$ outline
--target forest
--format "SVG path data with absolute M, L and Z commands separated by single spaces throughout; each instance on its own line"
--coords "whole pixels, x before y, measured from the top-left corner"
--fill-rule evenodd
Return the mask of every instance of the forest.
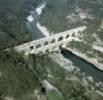
M 63 68 L 49 57 L 49 55 L 33 55 L 31 60 L 28 55 L 27 57 L 26 55 L 25 57 L 23 53 L 18 53 L 14 50 L 12 49 L 8 49 L 8 50 L 5 48 L 10 48 L 16 45 L 18 45 L 31 40 L 31 33 L 29 29 L 27 28 L 26 17 L 30 14 L 29 12 L 39 4 L 42 0 L 0 0 L 0 100 L 6 100 L 8 96 L 10 100 L 11 97 L 14 100 L 38 100 L 36 94 L 35 96 L 35 91 L 39 91 L 39 95 L 41 96 L 41 87 L 39 81 L 37 80 L 37 76 L 42 80 L 47 80 L 59 90 L 62 94 L 64 98 L 64 100 L 76 100 L 102 100 L 103 98 L 99 95 L 95 93 L 96 87 L 97 89 L 96 84 L 89 81 L 88 80 L 84 75 L 77 71 L 77 69 L 74 69 L 74 72 L 70 72 L 66 70 Z M 77 2 L 75 2 L 76 0 L 48 0 L 46 8 L 44 8 L 43 13 L 40 17 L 39 19 L 42 25 L 45 25 L 51 31 L 56 32 L 60 32 L 74 27 L 83 25 L 84 23 L 79 20 L 79 22 L 73 23 L 66 21 L 68 20 L 63 18 L 72 12 Z M 94 14 L 101 16 L 99 17 L 94 18 L 98 20 L 94 20 L 90 21 L 92 25 L 86 24 L 90 27 L 97 29 L 97 26 L 101 25 L 99 19 L 102 17 L 102 13 L 98 12 Z M 83 47 L 85 45 L 79 42 L 74 42 L 70 44 L 72 48 L 76 47 L 80 50 L 81 47 L 83 53 L 88 47 L 91 51 L 91 47 L 87 45 Z M 77 0 L 79 1 L 84 1 L 80 3 L 77 4 L 82 7 L 86 8 L 90 7 L 86 1 L 87 5 L 85 7 L 84 5 L 85 0 Z M 98 10 L 98 6 L 94 5 L 96 6 L 93 6 L 94 9 L 91 13 L 91 14 Z M 85 38 L 89 42 L 95 41 L 94 40 L 94 39 Z M 89 34 L 88 37 L 89 37 L 90 33 L 95 30 L 92 29 L 88 32 L 86 31 L 87 34 Z M 99 32 L 99 37 L 102 38 L 102 32 Z M 50 93 L 44 94 L 49 98 Z M 52 97 L 57 94 L 53 94 L 54 92 L 50 91 L 52 92 Z M 30 70 L 31 65 L 33 68 L 33 70 Z M 88 22 L 89 18 L 84 20 Z M 86 85 L 82 83 L 86 83 L 83 81 L 87 81 Z M 51 75 L 53 77 L 48 77 Z M 29 64 L 33 63 L 33 65 Z M 66 1 L 68 2 L 63 2 Z
M 24 57 L 23 56 L 25 55 L 17 53 L 15 50 L 8 49 L 10 50 L 5 50 L 8 48 L 10 48 L 23 43 L 31 40 L 31 33 L 27 27 L 27 23 L 26 18 L 30 13 L 29 12 L 35 8 L 41 0 L 0 0 L 0 100 L 6 100 L 6 97 L 11 97 L 17 100 L 37 100 L 37 99 L 34 95 L 34 97 L 26 94 L 33 94 L 34 90 L 34 89 L 38 89 L 38 81 L 37 81 L 35 76 L 28 68 L 28 61 L 25 61 Z
M 87 25 L 87 26 L 92 28 L 96 27 L 97 28 L 93 31 L 95 31 L 101 23 L 101 21 L 103 17 L 103 12 L 102 14 L 103 10 L 103 1 L 101 0 L 100 0 L 101 2 L 102 3 L 98 3 L 98 1 L 88 0 L 59 0 L 59 3 L 58 0 L 48 0 L 47 4 L 43 11 L 42 15 L 40 16 L 39 21 L 40 21 L 42 25 L 46 26 L 49 31 L 52 32 L 56 33 L 57 32 L 66 31 L 66 30 L 81 26 L 82 25 Z M 79 14 L 81 13 L 85 14 L 86 12 L 88 13 L 87 17 L 85 18 L 81 19 Z M 88 17 L 90 14 L 91 16 L 91 18 Z M 93 16 L 93 20 L 92 18 Z M 91 31 L 90 29 L 89 31 Z
M 30 100 L 30 98 L 35 98 L 32 100 L 37 100 L 35 96 L 33 97 L 28 97 L 31 96 L 26 94 L 33 94 L 34 90 L 39 88 L 39 85 L 37 80 L 33 72 L 29 70 L 28 65 L 29 67 L 28 63 L 29 65 L 28 61 L 27 61 L 24 59 L 23 54 L 19 54 L 13 50 L 9 50 L 11 51 L 4 51 L 0 52 L 0 100 L 4 100 L 5 97 L 11 97 L 15 99 L 13 100 L 26 100 L 26 98 L 28 98 L 27 100 Z
M 34 10 L 32 9 L 35 8 L 41 0 L 17 0 L 19 1 L 15 0 L 0 0 L 0 50 L 3 49 L 15 46 L 16 45 L 21 44 L 23 43 L 31 40 L 31 33 L 29 29 L 27 27 L 26 17 L 30 14 L 30 10 Z

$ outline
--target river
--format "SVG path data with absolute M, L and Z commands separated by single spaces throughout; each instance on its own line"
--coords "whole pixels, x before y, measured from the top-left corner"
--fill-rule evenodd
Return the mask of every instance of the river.
M 46 36 L 38 29 L 36 23 L 37 25 L 39 15 L 42 13 L 42 9 L 45 7 L 47 0 L 43 0 L 38 6 L 35 10 L 31 11 L 32 12 L 27 18 L 29 27 L 32 34 L 32 40 L 36 40 L 44 37 Z
M 38 18 L 37 12 L 35 10 L 34 13 L 32 15 L 34 19 L 30 24 L 29 22 L 29 24 L 31 28 L 32 36 L 33 41 L 34 40 L 45 37 L 42 33 L 37 27 L 36 25 Z
M 86 72 L 89 76 L 92 76 L 95 80 L 100 81 L 102 81 L 103 83 L 103 71 L 98 70 L 94 65 L 90 63 L 75 55 L 69 51 L 64 49 L 62 49 L 62 53 L 64 56 L 66 58 L 72 61 L 74 65 L 80 68 L 82 72 Z M 33 21 L 29 21 L 29 25 L 32 33 L 32 39 L 34 40 L 39 39 L 45 37 L 42 32 L 38 29 L 36 25 L 38 20 L 38 16 L 39 16 L 36 11 L 35 9 L 32 14 L 33 19 L 31 20 Z M 39 7 L 46 3 L 47 2 L 43 0 L 43 2 L 37 7 Z
M 75 55 L 71 52 L 67 50 L 62 48 L 61 51 L 61 52 L 64 56 L 66 58 L 73 62 L 74 65 L 80 68 L 82 72 L 86 72 L 88 75 L 92 76 L 95 80 L 100 81 L 102 81 L 103 83 L 103 71 L 101 71 L 98 69 L 92 64 L 79 57 Z

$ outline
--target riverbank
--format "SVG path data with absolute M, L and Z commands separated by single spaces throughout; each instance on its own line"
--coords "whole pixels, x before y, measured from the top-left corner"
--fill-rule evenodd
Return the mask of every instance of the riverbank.
M 66 59 L 60 52 L 59 54 L 55 53 L 56 54 L 50 55 L 48 56 L 54 61 L 62 67 L 60 68 L 64 68 L 64 69 L 69 71 L 69 72 L 73 71 L 76 66 L 73 66 L 73 64 L 70 60 Z

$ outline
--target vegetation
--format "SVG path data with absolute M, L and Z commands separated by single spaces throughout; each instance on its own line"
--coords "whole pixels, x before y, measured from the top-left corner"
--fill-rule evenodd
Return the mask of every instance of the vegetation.
M 1 100 L 5 100 L 2 98 L 9 97 L 15 98 L 13 99 L 16 100 L 24 100 L 20 98 L 35 98 L 33 97 L 29 97 L 30 95 L 28 94 L 33 94 L 34 90 L 34 89 L 38 89 L 39 85 L 38 86 L 38 81 L 36 79 L 35 75 L 28 69 L 28 65 L 25 61 L 21 54 L 16 53 L 14 50 L 10 50 L 12 51 L 1 51 L 0 54 L 0 98 L 1 98 L 3 99 L 0 99 Z M 29 99 L 25 99 L 25 100 L 30 100 Z M 36 100 L 38 99 L 33 99 Z
M 49 0 L 47 3 L 46 7 L 45 7 L 41 16 L 40 15 L 40 20 L 41 24 L 46 26 L 50 31 L 54 32 L 54 33 L 63 31 L 73 28 L 73 27 L 77 27 L 83 25 L 88 25 L 88 27 L 93 27 L 89 30 L 95 30 L 99 27 L 101 23 L 101 19 L 103 18 L 102 9 L 100 9 L 102 6 L 102 2 L 103 4 L 102 0 L 101 0 L 101 4 L 97 3 L 98 2 L 92 3 L 91 1 L 81 0 L 76 0 L 78 1 L 72 0 L 59 0 L 59 3 L 58 0 Z M 85 11 L 87 13 L 89 13 L 89 15 L 93 16 L 93 18 L 87 18 L 81 19 L 80 15 L 78 14 L 83 13 L 84 15 Z M 72 19 L 68 19 L 68 15 L 70 18 Z M 91 10 L 88 12 L 87 11 L 89 9 Z M 82 11 L 77 11 L 77 10 L 81 10 Z M 77 7 L 78 5 L 78 9 Z M 87 15 L 86 17 L 88 17 Z M 96 28 L 93 28 L 94 27 Z
M 53 61 L 51 59 L 48 55 L 44 55 L 40 56 L 38 55 L 34 55 L 32 59 L 27 60 L 24 59 L 23 54 L 19 54 L 13 50 L 6 50 L 5 49 L 31 40 L 31 37 L 30 32 L 27 28 L 26 23 L 26 18 L 29 14 L 30 10 L 31 10 L 37 6 L 41 1 L 42 0 L 0 0 L 0 96 L 0 100 L 4 100 L 7 97 L 13 98 L 13 100 L 37 100 L 37 95 L 33 92 L 40 89 L 40 85 L 37 79 L 38 78 L 42 80 L 46 80 L 50 82 L 53 86 L 57 88 L 63 96 L 63 100 L 102 100 L 103 98 L 99 95 L 95 93 L 96 88 L 95 84 L 91 83 L 87 81 L 82 74 L 78 73 L 77 74 L 77 70 L 74 70 L 74 72 L 69 72 Z M 72 41 L 70 44 L 72 48 L 76 48 L 84 53 L 89 50 L 90 52 L 92 48 L 91 48 L 90 44 L 94 44 L 95 38 L 90 38 L 92 37 L 94 32 L 97 32 L 101 40 L 103 39 L 101 34 L 102 30 L 101 28 L 101 32 L 96 30 L 100 29 L 99 28 L 101 23 L 101 18 L 103 17 L 102 12 L 100 8 L 103 3 L 101 0 L 101 4 L 97 5 L 97 2 L 94 4 L 88 1 L 82 0 L 78 0 L 78 2 L 75 0 L 48 0 L 47 5 L 43 12 L 44 12 L 41 17 L 40 15 L 40 22 L 47 27 L 50 31 L 55 33 L 63 31 L 72 28 L 83 25 L 87 25 L 88 29 L 85 33 L 83 40 L 87 41 L 85 43 Z M 94 10 L 90 10 L 90 14 L 93 15 L 94 19 L 86 19 L 82 20 L 77 16 L 79 16 L 75 10 L 76 4 L 81 8 L 84 10 L 88 8 L 92 9 Z M 54 91 L 50 91 L 46 93 L 49 100 L 62 100 L 62 99 L 58 94 L 58 93 Z M 75 16 L 75 18 L 77 18 L 76 22 L 71 22 L 71 20 L 67 18 L 69 14 L 70 16 L 74 10 Z M 95 53 L 102 58 L 102 53 L 95 51 L 93 51 L 95 55 Z M 30 70 L 31 65 L 29 64 L 29 60 L 30 60 L 30 63 L 34 63 L 33 67 L 34 71 Z M 103 62 L 102 60 L 99 62 Z M 87 44 L 90 43 L 89 45 Z
M 36 57 L 36 63 L 37 61 L 35 69 L 36 70 L 41 74 L 37 74 L 43 79 L 46 79 L 47 80 L 55 87 L 60 91 L 63 96 L 64 100 L 102 100 L 103 98 L 102 96 L 96 94 L 95 92 L 96 88 L 95 84 L 88 81 L 87 82 L 86 76 L 82 75 L 80 71 L 80 74 L 78 71 L 78 74 L 76 68 L 74 71 L 70 72 L 69 72 L 53 61 L 48 56 L 44 55 L 42 56 L 40 56 Z M 47 92 L 47 97 L 49 97 L 49 99 L 47 100 L 52 100 L 51 98 L 53 98 L 53 100 L 60 100 L 62 100 L 57 98 L 59 98 L 57 94 L 56 95 L 54 91 L 51 93 L 52 92 Z M 38 59 L 40 60 L 37 60 Z
M 58 91 L 52 90 L 48 92 L 47 95 L 48 100 L 63 100 L 62 97 L 62 95 L 61 97 L 59 93 L 56 92 Z
M 34 73 L 28 69 L 29 64 L 28 63 L 23 57 L 25 55 L 21 54 L 18 54 L 16 51 L 12 50 L 5 50 L 5 49 L 31 40 L 31 34 L 28 28 L 27 29 L 26 17 L 31 13 L 29 12 L 38 5 L 41 1 L 42 0 L 4 0 L 0 0 L 0 100 L 3 100 L 7 98 L 11 98 L 14 100 L 37 100 L 37 98 L 34 93 L 34 90 L 37 89 L 38 91 L 39 87 L 38 82 L 36 77 Z
M 54 32 L 54 33 L 63 31 L 68 29 L 69 27 L 70 29 L 70 25 L 68 24 L 68 20 L 66 18 L 67 15 L 72 12 L 69 2 L 68 3 L 64 1 L 66 0 L 60 0 L 58 3 L 58 0 L 49 0 L 47 3 L 46 7 L 45 7 L 43 12 L 42 15 L 41 14 L 39 21 L 40 19 L 41 24 L 46 26 L 49 30 L 50 32 Z
M 34 7 L 36 7 L 38 3 L 40 3 L 41 0 L 18 0 L 20 1 L 14 0 L 0 0 L 0 50 L 3 49 L 17 45 L 31 40 L 31 34 L 28 28 L 27 27 L 26 22 L 26 18 L 29 14 L 30 10 L 33 10 L 32 7 L 36 8 Z
M 73 42 L 70 42 L 69 47 L 74 48 L 78 49 L 77 50 L 82 52 L 83 53 L 87 52 L 88 51 L 92 51 L 91 45 L 90 47 L 89 45 L 82 42 L 75 41 L 71 41 Z

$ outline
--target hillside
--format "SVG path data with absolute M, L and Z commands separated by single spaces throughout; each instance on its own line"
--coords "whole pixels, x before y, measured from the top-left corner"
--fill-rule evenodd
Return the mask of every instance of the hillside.
M 32 8 L 31 6 L 36 7 L 40 1 L 41 0 L 4 0 L 0 0 L 0 100 L 37 100 L 37 95 L 33 92 L 38 91 L 39 91 L 40 86 L 34 73 L 28 68 L 29 64 L 29 61 L 24 58 L 24 54 L 20 54 L 13 50 L 4 50 L 7 48 L 15 46 L 31 40 L 31 33 L 27 27 L 26 22 L 26 18 Z
M 78 60 L 73 62 L 71 59 L 67 58 L 62 54 L 58 51 L 44 54 L 41 55 L 41 53 L 36 55 L 32 54 L 26 55 L 24 52 L 18 53 L 13 48 L 9 49 L 5 49 L 7 48 L 15 46 L 31 40 L 31 33 L 27 27 L 26 18 L 30 13 L 31 10 L 35 9 L 42 0 L 0 0 L 0 100 L 103 100 L 103 86 L 102 77 L 101 73 L 95 77 L 96 75 L 94 70 L 88 72 L 89 69 L 86 67 L 84 70 L 87 68 L 87 70 L 83 71 L 79 68 L 79 64 L 73 63 L 79 61 L 79 57 L 77 58 Z M 74 50 L 74 49 L 87 55 L 91 57 L 97 57 L 99 62 L 103 62 L 103 54 L 101 49 L 95 51 L 95 46 L 99 46 L 99 48 L 103 48 L 103 37 L 102 33 L 103 29 L 102 25 L 103 17 L 102 10 L 103 12 L 102 6 L 103 2 L 102 0 L 98 0 L 94 2 L 94 0 L 47 0 L 47 6 L 43 9 L 43 13 L 39 17 L 39 21 L 41 25 L 46 26 L 49 31 L 55 34 L 59 32 L 63 31 L 83 25 L 85 25 L 89 28 L 81 34 L 83 34 L 78 38 L 82 41 L 73 41 L 67 46 L 69 47 Z M 88 64 L 84 64 L 84 67 L 89 64 L 80 58 L 81 62 L 81 68 L 84 62 Z M 74 56 L 70 55 L 69 58 L 74 58 Z M 95 69 L 98 73 L 99 73 L 99 70 Z

